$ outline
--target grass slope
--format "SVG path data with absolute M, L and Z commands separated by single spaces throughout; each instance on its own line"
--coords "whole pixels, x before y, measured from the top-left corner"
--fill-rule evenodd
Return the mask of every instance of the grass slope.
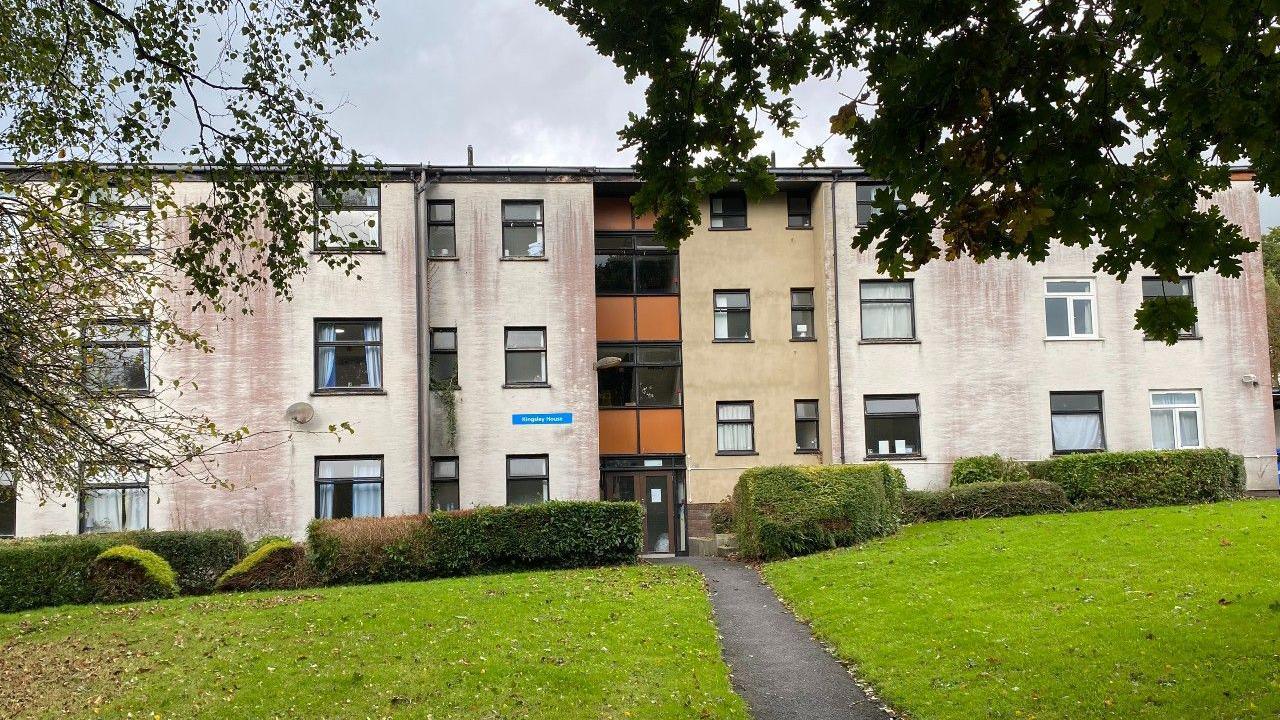
M 689 568 L 640 566 L 576 571 L 529 573 L 284 593 L 252 593 L 115 606 L 67 607 L 0 616 L 0 717 L 99 717 L 306 718 L 747 718 L 744 704 L 731 690 L 700 577 Z
M 857 548 L 769 564 L 764 576 L 796 612 L 894 706 L 920 720 L 991 718 L 1274 718 L 1280 715 L 1280 502 L 1245 502 L 1200 506 L 936 523 L 908 527 L 898 536 Z

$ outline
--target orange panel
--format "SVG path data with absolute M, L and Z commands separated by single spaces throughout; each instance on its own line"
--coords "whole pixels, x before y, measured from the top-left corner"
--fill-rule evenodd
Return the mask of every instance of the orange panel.
M 614 341 L 629 341 L 635 339 L 635 327 L 634 300 L 631 296 L 624 297 L 600 297 L 596 298 L 597 306 L 596 323 L 597 341 L 603 342 Z
M 684 453 L 683 442 L 682 409 L 645 409 L 639 411 L 640 437 L 640 452 L 644 454 L 657 453 Z
M 632 230 L 632 209 L 628 199 L 620 197 L 596 197 L 594 202 L 595 212 L 595 229 L 601 231 Z
M 637 336 L 640 341 L 680 341 L 679 297 L 666 296 L 644 297 L 637 297 Z
M 636 216 L 634 220 L 636 230 L 654 230 L 655 215 L 651 212 L 640 216 Z
M 637 454 L 637 418 L 635 410 L 622 409 L 620 410 L 599 410 L 600 448 L 601 454 Z

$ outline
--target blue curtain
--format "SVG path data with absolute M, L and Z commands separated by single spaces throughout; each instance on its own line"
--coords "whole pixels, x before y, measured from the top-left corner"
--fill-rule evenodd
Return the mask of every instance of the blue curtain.
M 366 345 L 365 352 L 369 387 L 378 388 L 382 387 L 381 345 Z M 381 341 L 380 325 L 371 323 L 364 326 L 364 341 Z
M 318 352 L 320 387 L 336 387 L 336 348 L 332 346 L 321 346 Z M 336 339 L 335 326 L 328 324 L 322 324 L 319 328 L 319 340 L 332 342 Z

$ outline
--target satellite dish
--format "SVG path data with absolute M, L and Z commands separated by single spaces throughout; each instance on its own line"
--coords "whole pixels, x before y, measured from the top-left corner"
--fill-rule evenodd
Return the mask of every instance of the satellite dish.
M 314 416 L 314 409 L 308 402 L 297 402 L 290 405 L 286 410 L 285 415 L 286 419 L 300 425 L 304 425 L 310 422 Z
M 597 370 L 601 370 L 613 368 L 620 366 L 623 362 L 622 358 L 615 356 L 606 356 L 598 360 L 595 365 Z

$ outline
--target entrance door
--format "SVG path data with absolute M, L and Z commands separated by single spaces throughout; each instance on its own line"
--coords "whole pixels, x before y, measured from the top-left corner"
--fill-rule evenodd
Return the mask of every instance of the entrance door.
M 605 496 L 607 500 L 641 502 L 645 509 L 644 530 L 644 552 L 649 553 L 674 553 L 676 549 L 676 539 L 673 534 L 675 505 L 673 494 L 674 473 L 670 471 L 639 471 L 624 473 L 609 473 L 605 475 Z

